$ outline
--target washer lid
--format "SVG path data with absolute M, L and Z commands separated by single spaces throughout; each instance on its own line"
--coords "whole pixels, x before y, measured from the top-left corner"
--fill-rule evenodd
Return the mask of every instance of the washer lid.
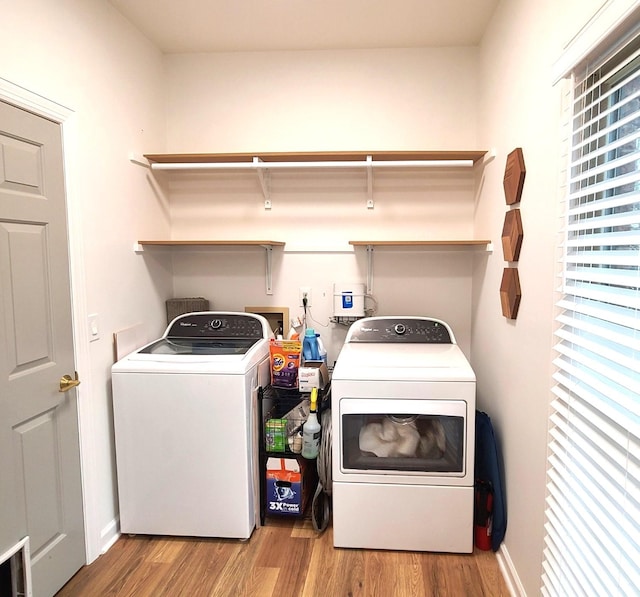
M 177 317 L 172 321 L 161 338 L 150 343 L 126 356 L 113 366 L 113 371 L 144 371 L 194 373 L 206 372 L 242 373 L 269 356 L 269 339 L 272 333 L 267 320 L 261 315 L 238 312 L 219 312 L 211 311 L 184 314 Z
M 168 326 L 162 338 L 138 350 L 138 355 L 150 355 L 164 357 L 175 357 L 180 360 L 190 356 L 215 356 L 222 355 L 243 356 L 259 341 L 268 338 L 270 334 L 268 323 L 265 318 L 256 314 L 208 311 L 183 314 L 175 318 Z
M 213 338 L 163 338 L 152 343 L 139 350 L 139 354 L 162 355 L 170 355 L 179 357 L 189 355 L 243 355 L 259 340 L 247 339 L 228 339 L 220 340 Z
M 164 354 L 157 352 L 147 352 L 147 349 L 157 346 L 168 347 L 160 339 L 124 357 L 112 366 L 112 373 L 156 373 L 179 374 L 223 374 L 227 375 L 244 374 L 260 363 L 269 359 L 269 339 L 258 340 L 242 353 L 231 353 L 228 345 L 217 354 L 191 352 Z

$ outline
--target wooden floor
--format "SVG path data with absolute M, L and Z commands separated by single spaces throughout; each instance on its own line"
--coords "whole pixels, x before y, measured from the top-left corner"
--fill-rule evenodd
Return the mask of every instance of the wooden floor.
M 363 596 L 398 597 L 436 596 L 441 597 L 509 596 L 508 591 L 499 570 L 495 554 L 477 550 L 471 555 L 441 554 L 333 548 L 331 528 L 321 534 L 315 533 L 309 521 L 269 518 L 266 525 L 256 530 L 249 541 L 134 536 L 122 536 L 111 549 L 92 564 L 84 567 L 58 592 L 57 597 L 108 596 L 131 597 L 224 596 L 305 597 Z

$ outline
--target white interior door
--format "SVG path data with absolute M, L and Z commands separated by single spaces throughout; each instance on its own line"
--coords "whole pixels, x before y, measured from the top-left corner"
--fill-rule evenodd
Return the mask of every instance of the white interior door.
M 67 232 L 61 130 L 58 124 L 0 101 L 0 493 L 0 554 L 26 535 L 30 536 L 34 596 L 51 596 L 84 564 L 85 556 L 76 388 L 61 393 L 61 378 L 66 375 L 74 376 L 74 362 Z

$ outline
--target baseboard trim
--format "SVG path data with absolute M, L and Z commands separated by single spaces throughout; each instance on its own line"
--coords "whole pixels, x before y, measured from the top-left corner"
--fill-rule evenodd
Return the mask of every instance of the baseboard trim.
M 506 547 L 503 542 L 496 554 L 496 557 L 501 571 L 509 592 L 512 597 L 527 597 L 526 592 L 520 580 L 512 560 Z
M 119 521 L 119 516 L 110 521 L 101 531 L 100 536 L 100 553 L 103 554 L 107 552 L 115 543 L 120 538 Z

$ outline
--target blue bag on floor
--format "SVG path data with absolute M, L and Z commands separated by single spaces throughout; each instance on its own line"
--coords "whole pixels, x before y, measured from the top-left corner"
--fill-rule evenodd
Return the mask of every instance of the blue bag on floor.
M 476 411 L 475 471 L 475 481 L 490 482 L 493 491 L 491 545 L 493 552 L 497 551 L 505 536 L 507 521 L 503 473 L 503 464 L 501 452 L 495 436 L 493 427 L 489 416 L 481 411 Z

